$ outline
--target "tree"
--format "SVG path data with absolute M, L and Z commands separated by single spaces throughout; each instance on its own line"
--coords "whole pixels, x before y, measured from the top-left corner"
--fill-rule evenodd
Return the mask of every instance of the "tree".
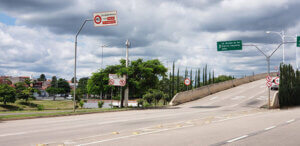
M 6 84 L 0 84 L 0 102 L 3 102 L 5 106 L 8 103 L 14 103 L 16 100 L 16 96 L 15 98 L 16 93 L 15 89 L 12 87 Z
M 72 77 L 71 82 L 74 83 L 74 77 Z M 78 83 L 77 78 L 76 79 L 76 83 Z
M 175 64 L 173 60 L 172 76 L 172 97 L 174 97 L 175 91 L 174 92 L 175 88 L 175 77 L 174 79 L 175 72 L 174 74 L 175 68 Z
M 46 81 L 47 80 L 45 75 L 43 74 L 41 74 L 39 78 L 36 80 L 41 81 Z
M 176 90 L 177 93 L 181 91 L 179 90 L 180 88 L 179 89 L 180 85 L 180 80 L 179 75 L 180 77 L 179 73 L 179 69 L 178 67 L 177 76 L 177 92 Z
M 80 78 L 78 83 L 78 87 L 81 91 L 83 94 L 87 94 L 87 87 L 88 79 L 90 78 L 86 77 L 83 77 L 85 78 Z
M 69 83 L 64 79 L 60 78 L 57 82 L 58 93 L 61 94 L 66 94 L 70 93 L 70 88 L 71 90 Z
M 51 87 L 57 87 L 57 78 L 58 77 L 54 76 L 53 75 L 51 83 Z

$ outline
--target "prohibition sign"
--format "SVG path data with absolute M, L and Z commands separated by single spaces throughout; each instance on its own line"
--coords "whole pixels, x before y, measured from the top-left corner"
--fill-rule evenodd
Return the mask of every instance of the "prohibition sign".
M 125 80 L 120 80 L 119 82 L 120 86 L 125 86 L 126 82 Z
M 102 20 L 101 16 L 97 15 L 94 17 L 94 21 L 96 24 L 100 24 Z
M 109 85 L 114 85 L 114 80 L 112 79 L 109 80 Z
M 270 82 L 268 82 L 266 83 L 267 87 L 271 87 L 272 85 L 272 83 Z
M 190 84 L 190 80 L 191 79 L 187 78 L 184 80 L 184 84 L 187 86 L 191 85 Z
M 271 76 L 267 76 L 266 79 L 269 83 L 272 79 L 272 77 Z
M 279 77 L 276 77 L 275 80 L 274 80 L 276 85 L 279 85 Z

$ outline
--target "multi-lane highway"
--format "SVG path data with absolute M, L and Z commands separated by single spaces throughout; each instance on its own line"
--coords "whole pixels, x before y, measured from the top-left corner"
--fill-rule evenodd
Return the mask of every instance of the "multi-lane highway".
M 208 96 L 202 99 L 166 109 L 142 110 L 107 113 L 92 114 L 75 116 L 8 121 L 4 121 L 0 122 L 0 146 L 33 145 L 41 144 L 50 145 L 129 145 L 147 145 L 151 146 L 156 145 L 238 145 L 299 145 L 300 141 L 300 109 L 297 108 L 285 110 L 270 110 L 259 108 L 267 102 L 267 89 L 265 84 L 265 80 L 259 80 Z

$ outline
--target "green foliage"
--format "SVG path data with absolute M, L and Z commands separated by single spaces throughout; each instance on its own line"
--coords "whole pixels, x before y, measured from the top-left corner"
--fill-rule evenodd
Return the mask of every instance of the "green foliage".
M 80 100 L 79 105 L 82 109 L 83 108 L 84 102 L 83 100 Z
M 102 107 L 104 103 L 103 101 L 98 101 L 98 108 L 102 108 Z
M 24 82 L 19 82 L 15 84 L 16 93 L 16 97 L 19 99 L 22 99 L 26 101 L 27 102 L 29 98 L 33 97 L 33 94 L 36 90 L 33 88 L 29 86 Z
M 154 102 L 155 106 L 157 105 L 159 101 L 165 97 L 165 94 L 161 91 L 153 89 L 150 89 L 143 97 L 143 98 L 147 103 L 152 104 L 150 103 Z
M 137 106 L 139 107 L 143 107 L 144 100 L 142 99 L 137 99 Z
M 88 79 L 90 78 L 87 77 L 83 77 L 85 78 L 80 78 L 78 84 L 78 89 L 81 89 L 81 91 L 83 94 L 87 94 L 87 87 Z
M 52 96 L 56 94 L 58 94 L 59 90 L 58 92 L 59 89 L 55 87 L 49 87 L 46 89 L 46 93 L 47 91 L 51 97 Z
M 36 80 L 41 81 L 46 81 L 47 80 L 45 74 L 41 74 L 39 78 Z
M 300 76 L 299 71 L 294 71 L 292 66 L 290 65 L 281 64 L 280 67 L 280 76 L 279 95 L 279 101 L 280 107 L 291 106 L 300 105 L 300 89 Z
M 225 82 L 223 81 L 232 80 L 235 78 L 231 76 L 221 75 L 215 78 L 214 79 L 214 83 Z
M 44 110 L 44 106 L 42 105 L 37 105 L 37 110 L 42 111 L 40 110 Z
M 5 103 L 3 104 L 6 105 L 6 103 L 14 103 L 16 100 L 16 90 L 12 87 L 6 84 L 0 84 L 0 102 L 1 102 Z

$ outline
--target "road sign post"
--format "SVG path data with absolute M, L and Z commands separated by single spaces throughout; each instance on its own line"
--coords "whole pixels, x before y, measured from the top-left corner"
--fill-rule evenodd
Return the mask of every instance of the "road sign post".
M 76 80 L 77 62 L 77 40 L 78 36 L 83 28 L 87 21 L 94 21 L 94 25 L 97 26 L 103 26 L 116 25 L 117 23 L 117 12 L 115 11 L 110 11 L 112 12 L 108 12 L 94 13 L 94 15 L 93 19 L 87 19 L 85 20 L 76 34 L 75 39 L 75 52 L 74 57 L 75 55 L 74 64 L 74 89 L 73 106 L 73 112 L 75 112 L 76 102 L 75 97 L 76 99 Z
M 223 41 L 217 42 L 217 49 L 218 51 L 222 51 L 237 50 L 242 50 L 242 41 L 240 40 L 237 40 L 233 41 Z
M 300 47 L 300 36 L 297 36 L 297 47 Z

